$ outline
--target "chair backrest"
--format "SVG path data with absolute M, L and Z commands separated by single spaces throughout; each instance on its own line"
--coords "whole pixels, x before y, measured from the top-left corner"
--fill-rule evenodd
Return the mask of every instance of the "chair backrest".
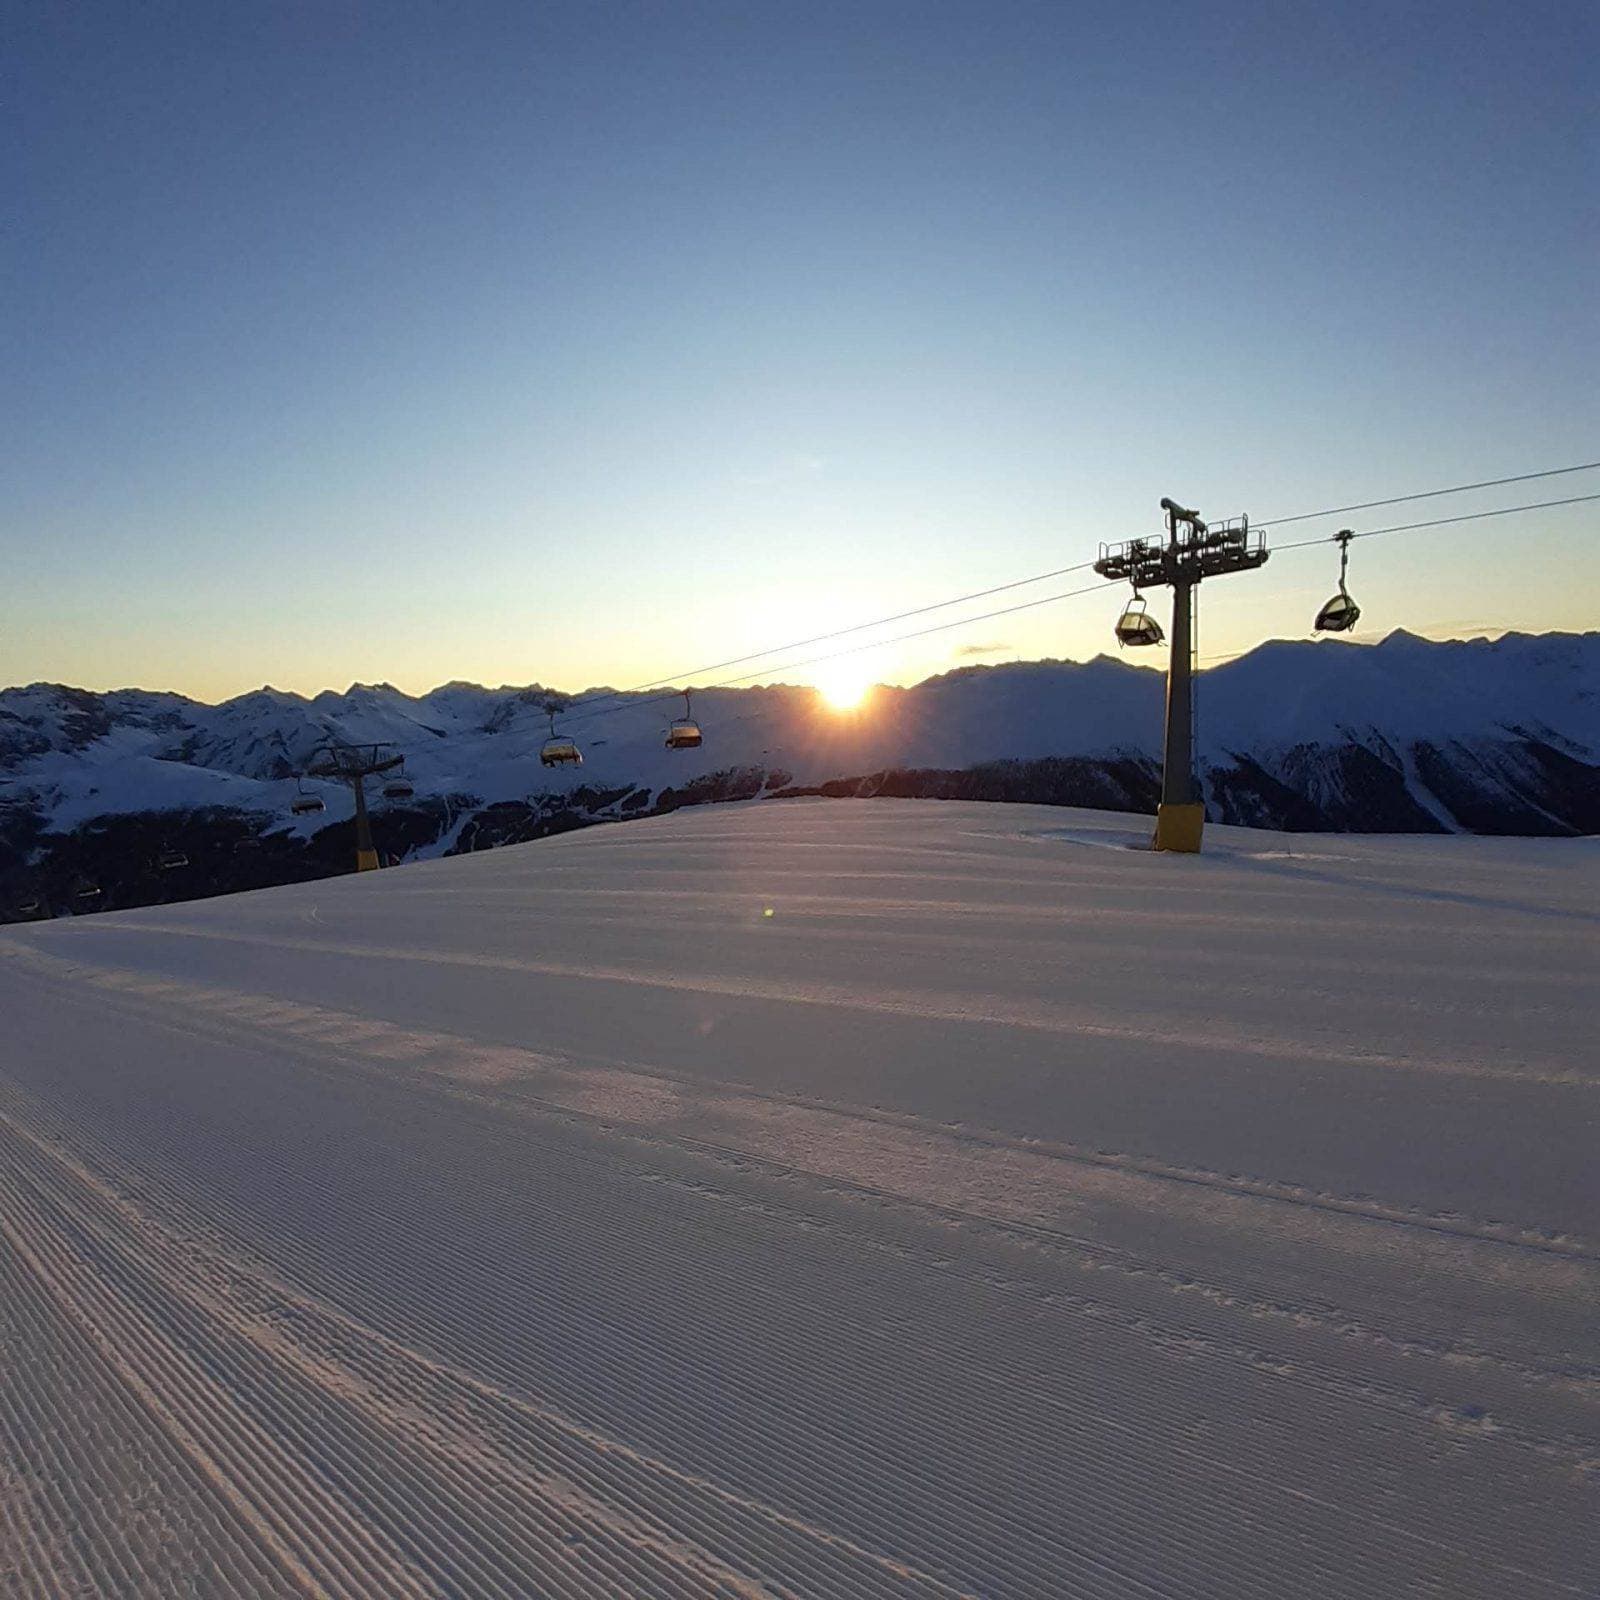
M 1349 631 L 1360 617 L 1360 608 L 1348 594 L 1342 591 L 1324 605 L 1318 615 L 1314 624 L 1315 631 Z
M 1143 601 L 1138 601 L 1129 605 L 1116 624 L 1115 631 L 1120 642 L 1133 645 L 1157 644 L 1163 640 L 1164 634 L 1158 622 L 1143 609 Z

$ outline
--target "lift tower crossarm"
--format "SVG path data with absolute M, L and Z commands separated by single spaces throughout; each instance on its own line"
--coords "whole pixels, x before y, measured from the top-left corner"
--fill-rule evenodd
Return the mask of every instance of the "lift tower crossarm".
M 1193 734 L 1193 619 L 1195 586 L 1203 579 L 1249 570 L 1263 565 L 1269 554 L 1263 533 L 1251 530 L 1246 516 L 1211 527 L 1194 511 L 1166 497 L 1160 502 L 1167 519 L 1166 536 L 1131 540 L 1115 545 L 1103 545 L 1094 569 L 1104 578 L 1129 581 L 1136 591 L 1165 585 L 1173 589 L 1162 788 L 1154 848 L 1193 852 L 1200 850 L 1204 810 L 1194 769 Z
M 391 770 L 404 762 L 401 754 L 381 755 L 384 746 L 359 747 L 340 745 L 326 748 L 312 766 L 306 769 L 308 776 L 338 779 L 372 776 Z

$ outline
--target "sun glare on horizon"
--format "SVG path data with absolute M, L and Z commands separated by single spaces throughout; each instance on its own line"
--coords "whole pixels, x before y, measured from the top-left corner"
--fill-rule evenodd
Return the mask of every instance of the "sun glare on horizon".
M 815 681 L 815 686 L 829 709 L 839 712 L 856 710 L 860 708 L 871 686 L 870 678 L 864 669 L 849 663 L 844 663 L 819 673 Z

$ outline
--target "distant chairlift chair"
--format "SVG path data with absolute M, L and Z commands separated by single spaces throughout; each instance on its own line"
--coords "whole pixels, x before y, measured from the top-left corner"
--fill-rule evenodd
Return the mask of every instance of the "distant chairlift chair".
M 690 692 L 685 689 L 685 716 L 670 722 L 665 739 L 665 747 L 669 749 L 691 749 L 700 747 L 704 740 L 699 724 L 694 720 Z
M 550 723 L 550 734 L 541 749 L 540 756 L 541 764 L 547 768 L 583 764 L 583 756 L 575 741 L 568 735 L 558 732 L 555 725 L 555 712 L 553 708 L 549 711 Z
M 321 813 L 325 810 L 325 803 L 319 796 L 306 790 L 301 776 L 296 774 L 297 792 L 291 803 L 291 813 L 297 817 Z
M 385 783 L 382 792 L 385 798 L 391 800 L 410 799 L 414 794 L 414 786 L 406 776 L 402 765 L 400 769 L 391 775 Z

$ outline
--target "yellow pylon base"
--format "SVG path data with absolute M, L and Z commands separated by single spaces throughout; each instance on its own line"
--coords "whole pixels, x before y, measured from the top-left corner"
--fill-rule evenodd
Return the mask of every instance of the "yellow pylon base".
M 1204 806 L 1200 804 L 1159 804 L 1153 848 L 1157 850 L 1191 853 L 1199 853 L 1201 849 L 1204 820 Z
M 379 859 L 376 850 L 357 850 L 357 872 L 379 870 Z

